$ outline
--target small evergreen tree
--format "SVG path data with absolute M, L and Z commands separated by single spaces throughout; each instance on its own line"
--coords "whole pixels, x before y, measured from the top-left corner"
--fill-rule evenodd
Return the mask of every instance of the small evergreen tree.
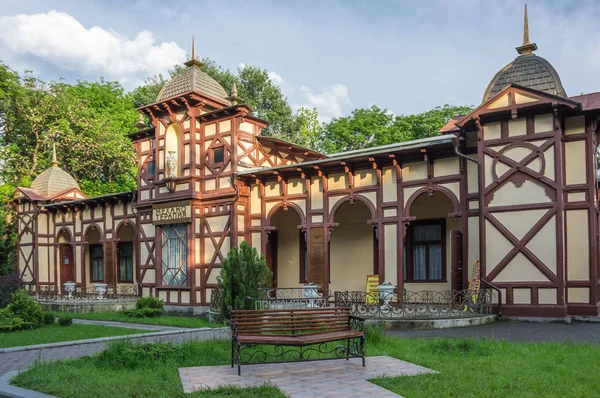
M 247 242 L 243 241 L 239 246 L 231 249 L 228 254 L 222 265 L 220 274 L 217 278 L 218 283 L 221 290 L 221 313 L 225 319 L 230 319 L 231 315 L 231 309 L 252 309 L 252 302 L 247 298 L 253 298 L 260 297 L 262 288 L 270 285 L 272 274 L 268 268 L 265 261 L 264 256 L 260 256 L 255 248 L 251 247 Z

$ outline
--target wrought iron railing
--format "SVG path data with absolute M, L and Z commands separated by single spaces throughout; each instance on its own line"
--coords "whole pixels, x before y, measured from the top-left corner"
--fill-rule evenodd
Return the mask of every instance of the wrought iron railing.
M 262 289 L 262 297 L 250 298 L 254 305 L 254 309 L 279 309 L 324 307 L 328 306 L 331 295 L 329 291 L 324 294 L 320 291 L 318 285 L 313 288 L 272 288 Z
M 76 286 L 71 295 L 61 286 L 51 285 L 44 285 L 38 286 L 35 293 L 32 293 L 38 301 L 69 302 L 97 301 L 102 300 L 116 300 L 137 299 L 139 295 L 138 287 L 135 283 L 131 285 L 106 285 L 106 291 L 102 293 L 97 290 L 95 286 Z
M 329 290 L 325 294 L 316 287 L 312 289 L 301 288 L 263 288 L 259 297 L 247 297 L 251 307 L 255 309 L 281 309 L 298 308 L 325 307 L 333 302 L 333 296 Z M 210 313 L 220 313 L 221 289 L 211 289 Z
M 481 289 L 476 296 L 470 291 L 427 291 L 395 293 L 391 294 L 384 299 L 380 297 L 379 292 L 368 293 L 360 291 L 335 292 L 335 307 L 351 307 L 351 314 L 373 319 L 433 319 L 466 318 L 492 314 L 492 293 L 490 289 Z

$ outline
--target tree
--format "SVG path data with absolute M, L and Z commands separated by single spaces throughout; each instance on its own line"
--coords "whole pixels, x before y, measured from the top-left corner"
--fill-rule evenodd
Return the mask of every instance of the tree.
M 323 139 L 323 132 L 322 127 L 318 119 L 318 112 L 316 108 L 309 109 L 302 106 L 293 117 L 293 126 L 286 135 L 279 137 L 290 142 L 321 152 L 326 150 Z
M 323 136 L 324 144 L 327 153 L 331 153 L 358 149 L 395 143 L 439 135 L 439 131 L 452 117 L 466 114 L 471 111 L 473 107 L 463 106 L 446 105 L 414 115 L 405 115 L 395 116 L 387 110 L 376 106 L 366 109 L 355 109 L 350 116 L 334 119 L 323 126 L 324 131 Z
M 75 177 L 83 191 L 90 196 L 130 190 L 136 188 L 137 168 L 136 157 L 130 141 L 126 134 L 131 131 L 137 119 L 131 96 L 116 82 L 82 82 L 72 85 L 61 82 L 44 82 L 27 73 L 21 76 L 0 62 L 0 242 L 0 269 L 5 271 L 15 264 L 15 238 L 14 211 L 10 203 L 18 186 L 29 186 L 35 177 L 50 166 L 52 145 L 56 143 L 60 166 Z
M 247 298 L 257 298 L 262 297 L 262 289 L 270 284 L 272 273 L 268 268 L 265 261 L 264 256 L 260 256 L 255 248 L 251 247 L 247 242 L 242 241 L 240 245 L 231 249 L 222 264 L 220 273 L 217 279 L 221 293 L 221 313 L 225 319 L 230 319 L 231 315 L 231 309 L 252 309 L 253 303 Z

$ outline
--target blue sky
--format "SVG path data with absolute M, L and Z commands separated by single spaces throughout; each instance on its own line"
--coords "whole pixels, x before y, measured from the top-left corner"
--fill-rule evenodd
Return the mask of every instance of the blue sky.
M 523 2 L 475 0 L 371 1 L 160 1 L 0 0 L 0 59 L 17 70 L 33 69 L 42 79 L 53 80 L 63 77 L 68 81 L 83 79 L 94 80 L 101 76 L 122 82 L 126 88 L 132 88 L 156 73 L 165 73 L 173 64 L 183 62 L 190 51 L 191 34 L 195 34 L 198 55 L 210 57 L 225 68 L 234 69 L 247 62 L 267 69 L 294 108 L 302 106 L 317 107 L 323 120 L 350 114 L 352 109 L 376 104 L 398 114 L 421 112 L 442 104 L 475 105 L 479 103 L 485 87 L 496 71 L 514 58 L 522 39 Z M 557 70 L 569 95 L 600 91 L 600 23 L 600 1 L 528 1 L 531 38 L 540 47 L 536 54 L 549 60 Z

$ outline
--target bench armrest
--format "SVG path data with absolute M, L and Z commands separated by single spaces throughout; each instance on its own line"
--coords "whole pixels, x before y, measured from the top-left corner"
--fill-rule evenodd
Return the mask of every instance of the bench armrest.
M 364 329 L 363 323 L 367 320 L 366 319 L 358 316 L 353 315 L 349 315 L 348 322 L 348 323 L 352 330 L 363 331 Z

